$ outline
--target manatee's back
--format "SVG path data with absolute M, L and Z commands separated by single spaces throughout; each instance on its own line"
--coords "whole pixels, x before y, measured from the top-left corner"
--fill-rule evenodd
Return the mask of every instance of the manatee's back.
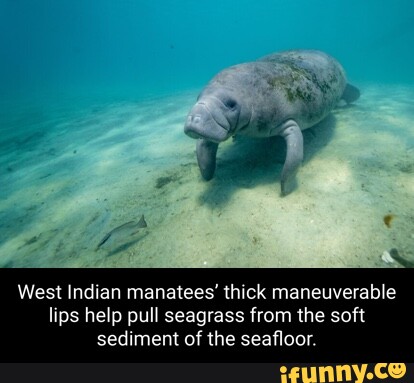
M 313 125 L 322 119 L 335 107 L 342 95 L 346 85 L 345 73 L 341 65 L 332 57 L 322 52 L 314 50 L 294 50 L 269 55 L 257 60 L 257 63 L 263 63 L 269 65 L 271 75 L 266 81 L 280 93 L 282 89 L 286 109 L 293 110 L 296 116 L 291 116 L 298 119 L 302 129 Z
M 302 130 L 312 126 L 323 119 L 337 104 L 343 93 L 346 83 L 345 74 L 343 68 L 335 59 L 320 51 L 301 51 L 289 51 L 268 55 L 256 61 L 236 65 L 225 69 L 220 72 L 209 82 L 200 95 L 201 97 L 210 93 L 218 94 L 223 90 L 231 93 L 246 104 L 251 111 L 252 115 L 249 126 L 237 133 L 254 136 L 261 137 L 278 134 L 275 128 L 288 119 L 294 119 L 299 125 Z

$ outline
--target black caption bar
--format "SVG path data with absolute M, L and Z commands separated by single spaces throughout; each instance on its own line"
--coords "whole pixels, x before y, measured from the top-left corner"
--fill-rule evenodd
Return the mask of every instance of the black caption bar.
M 412 346 L 414 338 L 411 311 L 413 279 L 410 269 L 182 269 L 0 269 L 0 296 L 2 307 L 0 321 L 3 331 L 0 362 L 272 362 L 276 361 L 319 362 L 338 360 L 373 362 L 384 360 L 406 362 L 413 360 Z
M 362 364 L 311 364 L 249 363 L 151 363 L 147 364 L 130 363 L 62 364 L 58 363 L 38 364 L 21 364 L 0 364 L 4 381 L 13 382 L 42 381 L 42 383 L 55 383 L 57 378 L 66 382 L 90 382 L 91 378 L 102 383 L 108 382 L 131 383 L 142 382 L 163 383 L 171 381 L 183 383 L 226 382 L 250 383 L 254 382 L 267 383 L 383 383 L 412 383 L 414 375 L 414 364 L 392 363 Z

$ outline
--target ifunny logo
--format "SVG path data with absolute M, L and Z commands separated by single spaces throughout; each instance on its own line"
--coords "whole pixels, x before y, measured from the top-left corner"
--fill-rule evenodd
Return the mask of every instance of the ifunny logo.
M 280 367 L 281 377 L 281 383 L 323 383 L 346 382 L 363 383 L 366 379 L 371 380 L 375 378 L 380 379 L 385 379 L 389 377 L 396 379 L 402 378 L 406 372 L 406 365 L 403 363 L 378 363 L 374 365 L 373 372 L 367 372 L 368 368 L 368 364 L 357 365 L 357 364 L 348 365 L 301 367 L 291 367 L 290 370 L 285 366 Z

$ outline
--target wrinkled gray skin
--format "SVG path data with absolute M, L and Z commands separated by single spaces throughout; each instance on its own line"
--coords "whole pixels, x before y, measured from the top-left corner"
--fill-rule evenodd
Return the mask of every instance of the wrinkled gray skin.
M 196 150 L 199 167 L 203 178 L 208 181 L 214 176 L 218 144 L 235 135 L 243 135 L 255 137 L 283 136 L 287 145 L 287 153 L 281 177 L 281 187 L 282 195 L 288 194 L 291 190 L 292 181 L 303 159 L 303 137 L 301 131 L 314 125 L 323 119 L 337 104 L 342 97 L 348 104 L 359 97 L 358 89 L 346 83 L 345 73 L 342 67 L 335 59 L 320 51 L 308 50 L 294 50 L 268 55 L 254 62 L 240 64 L 225 69 L 216 75 L 201 92 L 196 103 L 188 114 L 184 129 L 187 135 L 197 140 Z

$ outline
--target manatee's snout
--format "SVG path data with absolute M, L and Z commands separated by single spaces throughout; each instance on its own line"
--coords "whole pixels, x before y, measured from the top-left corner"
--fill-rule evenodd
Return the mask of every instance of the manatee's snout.
M 200 138 L 201 136 L 200 132 L 202 132 L 203 128 L 203 117 L 199 114 L 192 114 L 190 113 L 187 117 L 186 124 L 185 122 L 184 130 L 185 134 L 186 134 L 192 138 Z
M 229 137 L 230 124 L 225 117 L 218 114 L 213 115 L 206 104 L 198 101 L 187 116 L 187 119 L 184 128 L 184 133 L 193 138 L 203 138 L 213 142 L 219 143 L 225 140 Z

